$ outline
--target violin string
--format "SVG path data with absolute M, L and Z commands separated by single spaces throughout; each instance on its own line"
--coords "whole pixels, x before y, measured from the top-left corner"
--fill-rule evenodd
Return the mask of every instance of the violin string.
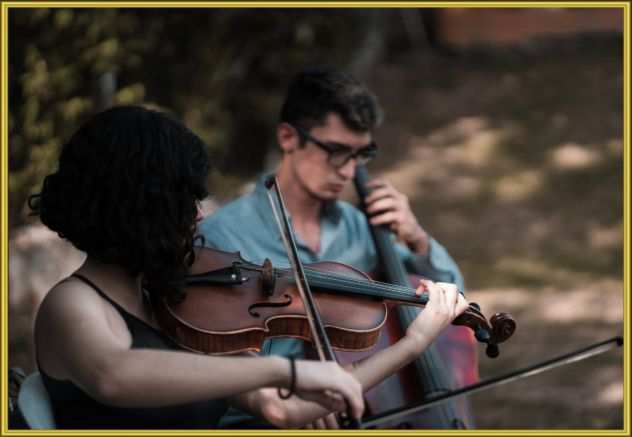
M 410 297 L 414 294 L 414 290 L 409 288 L 401 287 L 375 281 L 366 281 L 350 278 L 343 275 L 328 275 L 316 270 L 308 269 L 312 277 L 323 280 L 326 284 L 331 279 L 332 285 L 336 285 L 341 284 L 357 286 L 361 288 L 365 288 L 374 289 L 389 294 L 400 295 L 403 297 Z
M 394 299 L 405 299 L 417 296 L 414 288 L 407 287 L 373 280 L 361 280 L 338 274 L 334 274 L 307 267 L 304 267 L 304 271 L 309 274 L 307 279 L 313 279 L 322 281 L 318 285 L 334 288 L 339 286 L 346 287 L 348 291 L 352 291 L 356 289 L 362 289 L 377 292 L 371 297 L 390 297 Z M 292 276 L 287 268 L 278 268 L 275 271 Z M 259 268 L 252 269 L 245 266 L 242 268 L 259 271 Z M 426 302 L 420 300 L 419 304 L 425 304 Z M 359 294 L 367 295 L 365 293 L 359 292 Z M 419 296 L 423 299 L 426 295 Z
M 335 289 L 338 286 L 349 286 L 362 288 L 365 290 L 373 291 L 379 293 L 372 296 L 376 297 L 391 298 L 395 300 L 402 299 L 408 299 L 416 297 L 426 298 L 427 295 L 418 296 L 413 288 L 393 284 L 370 280 L 359 280 L 343 275 L 337 275 L 315 269 L 305 268 L 308 273 L 309 278 L 324 281 L 313 285 L 328 286 Z M 484 315 L 475 307 L 468 307 L 468 313 L 484 318 Z M 414 303 L 424 304 L 428 303 L 423 301 L 413 302 L 408 301 L 405 303 L 416 304 Z M 366 293 L 360 292 L 359 294 L 366 296 Z
M 345 284 L 368 288 L 377 290 L 377 291 L 398 297 L 412 297 L 416 296 L 416 289 L 414 288 L 373 280 L 365 280 L 352 278 L 348 276 L 323 272 L 317 269 L 305 268 L 305 271 L 310 272 L 310 276 L 323 280 L 325 282 L 331 279 L 332 281 L 332 285 L 336 285 L 340 283 Z
M 345 290 L 338 290 L 339 291 L 350 291 L 354 294 L 369 297 L 391 298 L 394 300 L 400 300 L 409 299 L 416 297 L 423 299 L 427 299 L 427 294 L 423 294 L 419 296 L 415 294 L 415 289 L 394 284 L 371 280 L 359 280 L 343 275 L 338 275 L 307 267 L 303 267 L 308 279 L 323 281 L 312 285 L 317 286 L 330 287 L 335 290 L 341 287 L 350 287 Z M 475 307 L 470 306 L 467 313 L 486 319 L 480 310 Z M 289 269 L 282 268 L 278 268 L 274 271 L 284 274 L 288 274 Z M 407 300 L 404 304 L 418 304 L 425 305 L 428 301 L 411 302 Z M 375 294 L 368 294 L 365 292 L 355 291 L 359 288 L 375 292 Z M 245 266 L 242 268 L 258 271 L 262 269 Z
M 315 269 L 305 268 L 305 272 L 309 272 L 309 276 L 313 278 L 322 280 L 324 284 L 330 283 L 331 286 L 342 285 L 346 285 L 377 291 L 383 294 L 389 295 L 395 298 L 410 298 L 415 296 L 415 289 L 376 281 L 358 280 L 344 275 L 340 275 L 325 273 Z

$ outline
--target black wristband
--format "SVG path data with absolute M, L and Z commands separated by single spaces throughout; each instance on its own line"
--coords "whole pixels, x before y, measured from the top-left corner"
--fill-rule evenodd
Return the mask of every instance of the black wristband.
M 285 400 L 290 398 L 294 392 L 296 384 L 296 366 L 294 357 L 287 357 L 290 362 L 291 373 L 290 374 L 290 382 L 289 389 L 288 393 L 284 395 L 280 386 L 278 389 L 278 394 L 280 398 Z

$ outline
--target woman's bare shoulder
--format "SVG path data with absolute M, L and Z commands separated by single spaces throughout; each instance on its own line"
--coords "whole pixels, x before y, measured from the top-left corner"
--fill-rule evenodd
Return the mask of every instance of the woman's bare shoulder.
M 71 276 L 60 281 L 49 291 L 43 300 L 39 308 L 37 318 L 39 324 L 47 320 L 52 319 L 58 322 L 65 319 L 74 319 L 88 316 L 93 317 L 99 313 L 103 313 L 103 307 L 102 300 L 95 290 L 87 284 L 80 280 Z

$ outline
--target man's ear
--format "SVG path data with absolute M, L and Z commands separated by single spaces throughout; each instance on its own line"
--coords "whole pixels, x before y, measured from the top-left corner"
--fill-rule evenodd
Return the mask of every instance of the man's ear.
M 283 153 L 293 153 L 293 151 L 299 148 L 300 144 L 300 140 L 299 136 L 297 132 L 290 124 L 284 122 L 277 125 L 277 141 Z

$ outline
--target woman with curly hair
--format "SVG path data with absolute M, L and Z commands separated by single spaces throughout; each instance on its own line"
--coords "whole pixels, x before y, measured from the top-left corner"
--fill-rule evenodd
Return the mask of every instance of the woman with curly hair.
M 213 428 L 226 408 L 228 396 L 242 406 L 257 405 L 260 413 L 279 426 L 287 425 L 284 409 L 291 401 L 273 403 L 265 401 L 276 396 L 276 390 L 261 387 L 290 387 L 295 377 L 294 390 L 298 397 L 318 403 L 328 410 L 342 410 L 348 402 L 357 418 L 363 411 L 361 387 L 354 377 L 336 364 L 298 360 L 291 366 L 287 359 L 279 357 L 216 357 L 182 351 L 160 331 L 151 309 L 149 292 L 172 297 L 173 285 L 183 278 L 194 259 L 193 242 L 196 222 L 201 217 L 196 203 L 206 196 L 206 181 L 209 164 L 204 145 L 198 137 L 181 124 L 156 111 L 131 106 L 113 108 L 98 114 L 84 124 L 63 148 L 57 171 L 45 178 L 41 193 L 30 198 L 31 207 L 44 224 L 87 254 L 86 260 L 78 270 L 52 288 L 42 303 L 36 319 L 35 338 L 38 367 L 52 402 L 58 428 Z
M 44 224 L 87 254 L 85 262 L 74 273 L 53 287 L 38 309 L 35 327 L 35 344 L 38 367 L 51 400 L 58 428 L 90 429 L 123 428 L 127 429 L 214 428 L 229 403 L 258 415 L 277 427 L 301 427 L 334 412 L 349 409 L 356 419 L 363 413 L 362 392 L 413 360 L 451 320 L 466 309 L 468 304 L 453 284 L 436 284 L 425 280 L 417 291 L 428 290 L 429 303 L 408 329 L 402 340 L 356 365 L 349 373 L 336 364 L 304 360 L 289 360 L 278 356 L 254 357 L 216 357 L 184 351 L 159 329 L 151 304 L 153 298 L 181 299 L 179 287 L 195 258 L 193 247 L 196 225 L 201 217 L 197 203 L 205 197 L 209 163 L 204 143 L 190 130 L 160 112 L 132 106 L 120 106 L 101 112 L 85 123 L 62 149 L 57 171 L 45 178 L 41 193 L 31 197 L 29 204 Z M 297 396 L 281 395 L 280 388 L 287 388 Z

